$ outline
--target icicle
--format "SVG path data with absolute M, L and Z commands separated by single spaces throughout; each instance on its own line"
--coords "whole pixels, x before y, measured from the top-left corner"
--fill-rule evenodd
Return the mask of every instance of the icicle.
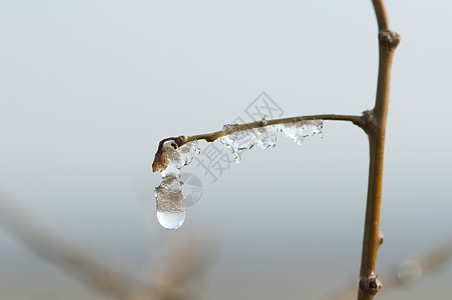
M 195 141 L 187 143 L 178 148 L 174 141 L 168 141 L 163 144 L 163 151 L 165 155 L 168 163 L 167 168 L 161 171 L 162 177 L 162 181 L 160 185 L 155 188 L 156 203 L 157 209 L 157 218 L 160 224 L 167 229 L 177 229 L 184 223 L 186 214 L 185 209 L 185 200 L 182 194 L 182 182 L 180 182 L 180 169 L 184 166 L 190 163 L 195 155 L 201 153 L 196 140 Z
M 241 159 L 241 153 L 246 150 L 250 149 L 256 145 L 264 150 L 271 146 L 271 147 L 275 147 L 277 138 L 277 134 L 280 130 L 289 138 L 300 146 L 305 138 L 317 134 L 322 138 L 323 120 L 304 120 L 302 121 L 276 125 L 272 125 L 234 132 L 228 135 L 219 138 L 219 140 L 224 146 L 230 150 L 237 163 L 239 163 Z M 224 129 L 234 130 L 234 125 L 225 125 Z
M 305 120 L 293 123 L 280 124 L 279 129 L 289 138 L 301 146 L 302 143 L 305 138 L 317 134 L 322 138 L 323 126 L 323 120 Z
M 256 137 L 256 143 L 261 149 L 265 150 L 270 147 L 275 147 L 277 138 L 278 127 L 273 125 L 253 129 L 253 133 Z
M 256 143 L 255 137 L 251 133 L 250 135 L 250 130 L 246 130 L 242 131 L 238 131 L 231 134 L 219 138 L 219 140 L 224 146 L 230 150 L 233 156 L 236 161 L 236 163 L 240 163 L 241 158 L 240 154 L 245 150 L 251 149 Z M 230 128 L 234 126 L 229 125 L 225 125 L 224 128 Z
M 228 135 L 219 138 L 219 140 L 224 146 L 230 150 L 238 164 L 241 160 L 241 154 L 244 150 L 248 150 L 252 148 L 256 145 L 264 150 L 271 146 L 275 148 L 276 142 L 277 127 L 273 126 L 267 126 L 246 130 L 238 131 Z M 225 125 L 224 128 L 233 129 L 234 125 Z

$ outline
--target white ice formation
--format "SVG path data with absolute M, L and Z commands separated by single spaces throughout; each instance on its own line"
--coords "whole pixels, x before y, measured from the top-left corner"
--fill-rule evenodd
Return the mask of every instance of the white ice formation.
M 169 141 L 163 144 L 164 151 L 167 155 L 168 166 L 161 172 L 162 176 L 161 184 L 155 188 L 156 203 L 157 209 L 157 219 L 162 226 L 168 229 L 176 229 L 180 227 L 185 220 L 186 213 L 185 210 L 185 200 L 182 194 L 182 188 L 180 180 L 180 169 L 184 166 L 190 163 L 195 155 L 200 153 L 197 141 L 190 142 L 178 147 L 177 146 L 174 141 Z

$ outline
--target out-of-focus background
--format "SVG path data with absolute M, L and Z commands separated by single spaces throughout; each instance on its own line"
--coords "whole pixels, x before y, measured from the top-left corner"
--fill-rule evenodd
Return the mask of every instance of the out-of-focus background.
M 183 262 L 186 253 L 208 260 L 202 274 L 189 271 L 187 277 L 200 277 L 194 290 L 204 299 L 325 299 L 356 281 L 359 269 L 368 169 L 368 149 L 366 135 L 349 123 L 325 122 L 323 138 L 308 138 L 301 148 L 281 135 L 275 149 L 246 151 L 240 165 L 225 163 L 226 148 L 216 143 L 224 159 L 205 169 L 198 161 L 183 169 L 200 180 L 186 186 L 203 194 L 188 210 L 186 223 L 176 232 L 164 230 L 156 220 L 153 190 L 161 178 L 149 168 L 159 141 L 164 137 L 211 132 L 234 120 L 252 121 L 253 112 L 284 117 L 320 113 L 359 114 L 374 104 L 378 60 L 376 23 L 371 1 L 102 1 L 14 1 L 0 3 L 0 187 L 2 191 L 0 227 L 0 299 L 111 299 L 89 285 L 89 275 L 84 284 L 79 275 L 67 271 L 71 264 L 84 265 L 74 257 L 85 251 L 97 262 L 110 266 L 120 264 L 141 281 L 153 281 L 169 269 L 178 270 L 178 262 L 161 254 L 173 249 Z M 448 1 L 387 1 L 392 28 L 403 36 L 394 60 L 387 135 L 381 229 L 386 239 L 379 252 L 378 271 L 393 269 L 404 259 L 452 235 L 452 200 L 450 195 L 452 142 L 449 137 L 451 101 L 452 54 L 452 4 Z M 414 283 L 380 292 L 378 299 L 448 299 L 452 264 L 446 262 Z M 188 247 L 182 241 L 195 234 L 197 241 Z M 64 250 L 77 252 L 65 258 Z M 59 242 L 71 245 L 60 250 Z M 201 141 L 202 151 L 209 146 Z

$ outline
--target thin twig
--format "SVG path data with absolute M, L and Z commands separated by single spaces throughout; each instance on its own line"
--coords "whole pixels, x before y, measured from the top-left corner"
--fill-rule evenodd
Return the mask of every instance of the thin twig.
M 135 286 L 136 280 L 132 272 L 124 267 L 94 256 L 86 251 L 72 244 L 65 241 L 53 234 L 49 229 L 44 226 L 23 208 L 18 207 L 17 201 L 4 193 L 0 190 L 0 221 L 4 228 L 8 230 L 12 235 L 20 240 L 27 247 L 46 260 L 55 264 L 68 272 L 89 286 L 115 299 L 123 300 L 136 299 Z
M 359 284 L 358 295 L 358 300 L 372 300 L 381 287 L 381 283 L 375 272 L 375 268 L 378 249 L 381 243 L 379 227 L 383 172 L 383 164 L 386 124 L 389 100 L 390 75 L 393 56 L 400 39 L 399 35 L 387 29 L 388 25 L 388 20 L 384 6 L 382 1 L 374 0 L 373 2 L 380 30 L 378 37 L 379 39 L 379 52 L 380 56 L 376 100 L 374 109 L 368 112 L 368 121 L 363 127 L 369 138 L 370 159 L 368 189 L 363 244 Z
M 145 283 L 142 288 L 142 294 L 153 294 L 157 300 L 180 299 L 200 299 L 200 291 L 194 287 L 196 281 L 205 270 L 210 266 L 212 261 L 216 256 L 217 250 L 212 243 L 207 243 L 205 239 L 195 234 L 187 236 L 187 232 L 183 232 L 183 238 L 173 236 L 176 240 L 167 241 L 160 249 L 159 253 L 153 256 L 154 263 L 150 265 L 151 268 L 145 273 L 143 278 Z
M 202 273 L 211 262 L 214 253 L 212 247 L 206 243 L 201 243 L 200 239 L 195 240 L 191 239 L 185 244 L 181 245 L 179 241 L 172 245 L 172 256 L 160 258 L 162 268 L 143 278 L 139 278 L 134 270 L 123 265 L 119 265 L 116 261 L 97 256 L 79 246 L 64 240 L 56 235 L 18 205 L 17 201 L 0 190 L 0 224 L 28 248 L 49 262 L 66 271 L 76 279 L 98 292 L 117 300 L 136 300 L 140 299 L 153 300 L 160 300 L 177 299 L 174 295 L 178 292 L 186 296 L 191 283 L 195 279 Z M 165 254 L 171 251 L 165 250 Z
M 236 124 L 226 127 L 219 131 L 209 133 L 190 136 L 182 136 L 166 138 L 160 141 L 152 166 L 154 172 L 162 170 L 166 168 L 167 161 L 163 151 L 163 144 L 169 141 L 174 141 L 174 147 L 180 147 L 186 143 L 198 140 L 204 140 L 208 142 L 212 142 L 221 137 L 240 131 L 248 130 L 273 125 L 293 123 L 309 120 L 323 120 L 346 121 L 352 122 L 354 124 L 361 127 L 364 123 L 363 122 L 362 116 L 348 115 L 323 114 L 319 115 L 300 116 L 278 119 L 257 121 L 243 124 Z
M 389 29 L 389 20 L 383 0 L 372 0 L 375 12 L 377 19 L 379 30 L 382 30 Z

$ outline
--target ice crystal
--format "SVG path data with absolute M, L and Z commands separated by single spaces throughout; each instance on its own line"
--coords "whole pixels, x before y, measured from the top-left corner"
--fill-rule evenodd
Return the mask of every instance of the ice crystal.
M 168 141 L 162 145 L 164 146 L 162 150 L 166 157 L 168 163 L 167 168 L 161 171 L 162 177 L 161 183 L 155 190 L 157 213 L 157 219 L 162 226 L 168 229 L 176 229 L 180 227 L 185 220 L 185 200 L 182 194 L 182 182 L 180 182 L 180 169 L 184 166 L 190 163 L 195 155 L 201 153 L 196 140 L 195 141 L 187 143 L 179 147 L 172 141 Z
M 276 144 L 276 138 L 277 128 L 274 126 L 267 126 L 246 130 L 238 131 L 222 137 L 218 139 L 223 145 L 231 151 L 237 163 L 239 163 L 241 159 L 241 153 L 245 150 L 250 149 L 256 145 L 264 150 L 271 146 L 274 147 Z M 234 126 L 230 125 L 225 125 L 226 130 L 227 128 L 232 130 Z
M 322 137 L 323 124 L 323 120 L 305 120 L 291 123 L 272 125 L 234 132 L 218 139 L 224 146 L 230 150 L 237 163 L 239 163 L 241 159 L 241 153 L 246 150 L 250 149 L 256 145 L 264 150 L 271 146 L 275 148 L 277 137 L 277 133 L 281 131 L 289 138 L 300 146 L 305 138 L 316 134 Z M 225 125 L 224 128 L 233 131 L 234 129 L 234 125 Z
M 323 124 L 323 120 L 304 120 L 298 122 L 292 123 L 280 124 L 279 129 L 289 138 L 299 145 L 301 145 L 304 139 L 311 136 L 317 134 L 322 138 Z

